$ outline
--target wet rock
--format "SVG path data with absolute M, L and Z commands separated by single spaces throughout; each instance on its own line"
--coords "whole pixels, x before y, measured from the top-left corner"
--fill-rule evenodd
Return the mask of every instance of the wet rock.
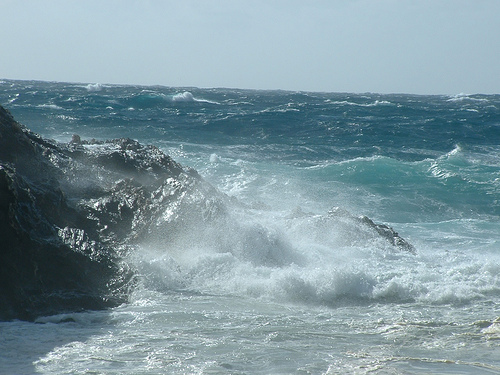
M 142 145 L 135 140 L 121 139 L 109 141 L 84 141 L 75 135 L 69 144 L 60 144 L 40 137 L 16 122 L 8 111 L 0 106 L 0 237 L 2 241 L 0 248 L 0 320 L 19 319 L 34 320 L 37 316 L 89 309 L 99 309 L 115 306 L 126 301 L 130 289 L 134 284 L 134 275 L 123 259 L 159 222 L 166 220 L 163 214 L 166 208 L 178 216 L 180 211 L 191 211 L 202 218 L 211 208 L 192 209 L 210 195 L 212 200 L 225 199 L 215 189 L 203 181 L 195 171 L 181 166 L 155 147 Z
M 391 245 L 400 250 L 415 254 L 416 250 L 414 246 L 399 235 L 394 229 L 387 225 L 376 223 L 367 216 L 362 216 L 358 217 L 345 210 L 338 207 L 333 207 L 328 213 L 327 217 L 338 221 L 342 221 L 344 225 L 351 224 L 353 236 L 358 237 L 366 237 L 366 233 L 376 233 L 378 237 L 386 240 Z

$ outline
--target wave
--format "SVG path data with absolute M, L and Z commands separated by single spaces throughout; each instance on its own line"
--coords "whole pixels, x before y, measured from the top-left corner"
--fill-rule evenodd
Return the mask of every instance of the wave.
M 191 92 L 187 91 L 171 95 L 153 90 L 142 90 L 140 93 L 131 95 L 120 100 L 129 108 L 139 109 L 162 108 L 167 108 L 173 104 L 190 103 L 197 103 L 220 104 L 217 102 L 194 97 Z
M 496 280 L 500 265 L 495 259 L 476 258 L 463 254 L 450 261 L 448 252 L 420 247 L 417 254 L 397 251 L 342 210 L 337 209 L 330 215 L 313 215 L 297 210 L 284 217 L 260 215 L 261 220 L 256 221 L 254 216 L 247 213 L 231 214 L 231 220 L 222 224 L 185 228 L 185 234 L 175 242 L 144 246 L 131 261 L 138 268 L 145 290 L 154 290 L 166 293 L 198 293 L 210 295 L 229 295 L 288 304 L 334 307 L 356 304 L 377 303 L 404 303 L 423 302 L 437 304 L 466 304 L 499 292 L 500 288 Z
M 37 108 L 43 108 L 55 110 L 60 110 L 64 109 L 64 108 L 55 104 L 40 104 L 42 105 L 37 105 Z
M 99 83 L 94 83 L 96 84 L 89 84 L 86 86 L 84 87 L 90 92 L 98 92 L 102 91 L 104 87 L 103 85 Z
M 172 101 L 177 102 L 192 102 L 196 101 L 194 97 L 191 92 L 185 91 L 186 92 L 179 93 L 172 96 Z
M 196 223 L 193 228 L 183 228 L 184 234 L 173 241 L 145 245 L 141 252 L 135 253 L 133 259 L 143 277 L 144 286 L 162 291 L 189 290 L 205 293 L 229 294 L 285 302 L 297 302 L 318 305 L 333 305 L 346 298 L 352 302 L 374 298 L 376 279 L 367 263 L 358 268 L 360 260 L 364 258 L 373 260 L 373 251 L 381 257 L 392 252 L 392 246 L 360 221 L 341 210 L 336 210 L 327 216 L 318 216 L 297 212 L 286 218 L 269 218 L 263 222 L 258 222 L 246 212 L 233 212 L 228 219 L 209 224 Z M 399 253 L 396 257 L 407 257 L 412 255 Z
M 205 99 L 195 98 L 192 93 L 188 91 L 185 91 L 181 93 L 174 94 L 171 99 L 174 102 L 197 102 L 202 103 L 217 104 L 221 104 L 217 102 Z
M 477 97 L 474 95 L 462 93 L 460 93 L 452 96 L 446 101 L 451 102 L 458 102 L 467 101 L 484 102 L 488 102 L 490 101 L 486 98 L 481 98 Z
M 417 161 L 404 161 L 384 156 L 361 157 L 338 162 L 327 162 L 304 168 L 300 175 L 302 179 L 320 184 L 328 180 L 344 189 L 351 189 L 348 194 L 342 191 L 337 192 L 339 196 L 349 195 L 348 199 L 357 201 L 356 206 L 370 211 L 372 197 L 377 196 L 379 200 L 387 202 L 377 214 L 390 222 L 432 221 L 441 215 L 451 218 L 461 217 L 469 215 L 500 215 L 500 204 L 494 197 L 498 195 L 500 166 L 492 160 L 490 154 L 475 153 L 458 145 L 450 151 L 440 156 Z
M 345 100 L 341 101 L 333 101 L 329 99 L 328 99 L 324 102 L 329 104 L 338 105 L 346 105 L 353 106 L 366 107 L 387 106 L 392 106 L 397 105 L 389 101 L 385 100 L 375 100 L 374 102 L 368 103 L 361 103 L 353 102 Z
M 7 103 L 10 104 L 14 103 L 19 97 L 21 95 L 18 93 L 14 95 L 13 96 L 13 97 L 9 99 Z

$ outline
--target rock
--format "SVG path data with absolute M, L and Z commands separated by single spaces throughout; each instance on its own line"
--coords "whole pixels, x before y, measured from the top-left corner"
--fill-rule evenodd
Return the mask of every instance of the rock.
M 192 210 L 202 217 L 213 215 L 216 206 L 222 207 L 224 196 L 202 180 L 193 169 L 184 168 L 154 146 L 144 146 L 133 140 L 121 139 L 103 142 L 82 140 L 75 135 L 69 145 L 43 139 L 16 122 L 8 111 L 0 106 L 0 236 L 2 244 L 0 248 L 0 320 L 20 319 L 33 321 L 37 316 L 89 309 L 102 309 L 126 302 L 129 290 L 134 284 L 134 274 L 122 260 L 154 227 L 167 220 L 164 213 L 167 208 L 175 217 Z M 208 194 L 213 204 L 206 206 Z M 200 209 L 191 210 L 201 203 Z
M 416 250 L 414 246 L 399 235 L 394 229 L 387 225 L 377 223 L 365 216 L 357 216 L 342 208 L 338 207 L 333 207 L 325 214 L 320 215 L 304 211 L 299 207 L 294 210 L 286 217 L 288 226 L 291 230 L 301 236 L 306 236 L 311 238 L 317 243 L 332 249 L 358 247 L 368 247 L 385 252 L 404 252 L 412 254 L 416 254 Z
M 338 207 L 333 207 L 328 213 L 327 218 L 342 222 L 344 226 L 348 225 L 352 226 L 348 231 L 352 232 L 357 238 L 368 238 L 366 233 L 376 233 L 378 237 L 386 240 L 391 245 L 400 250 L 413 254 L 417 253 L 415 247 L 403 238 L 392 228 L 384 224 L 378 224 L 366 216 L 362 216 L 358 217 L 345 210 Z
M 414 246 L 401 237 L 399 235 L 394 229 L 384 224 L 378 224 L 374 223 L 371 219 L 366 216 L 362 216 L 358 218 L 361 223 L 374 230 L 383 238 L 389 241 L 389 243 L 401 250 L 414 254 L 417 252 Z
M 73 134 L 72 136 L 71 143 L 76 144 L 76 145 L 81 144 L 81 137 L 77 134 Z
M 98 309 L 116 305 L 126 300 L 125 294 L 119 292 L 120 287 L 130 281 L 132 274 L 121 268 L 116 251 L 100 242 L 94 227 L 84 213 L 68 205 L 68 198 L 61 189 L 60 181 L 63 174 L 51 161 L 50 156 L 59 151 L 56 145 L 42 139 L 16 123 L 7 111 L 0 107 L 0 235 L 2 242 L 0 253 L 0 320 L 17 319 L 31 320 L 41 315 L 86 309 Z M 77 247 L 69 239 L 77 236 L 69 233 L 79 234 Z

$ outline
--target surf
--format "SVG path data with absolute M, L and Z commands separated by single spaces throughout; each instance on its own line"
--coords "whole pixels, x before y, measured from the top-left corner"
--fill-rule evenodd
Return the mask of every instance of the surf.
M 498 229 L 498 119 L 499 95 L 476 96 L 484 100 L 449 100 L 450 96 L 429 96 L 257 91 L 245 90 L 103 85 L 101 91 L 89 91 L 84 84 L 4 80 L 0 84 L 0 103 L 11 111 L 15 119 L 31 128 L 27 142 L 42 152 L 25 163 L 47 162 L 43 168 L 31 168 L 33 175 L 15 177 L 14 170 L 27 174 L 28 167 L 3 165 L 0 188 L 15 189 L 29 214 L 17 216 L 23 228 L 46 228 L 54 241 L 79 254 L 78 271 L 105 256 L 107 248 L 113 254 L 103 271 L 130 274 L 132 283 L 116 291 L 126 298 L 95 310 L 57 304 L 24 320 L 0 322 L 2 333 L 0 367 L 14 373 L 116 372 L 253 373 L 347 373 L 364 371 L 420 373 L 422 369 L 438 372 L 487 373 L 499 368 L 496 352 L 499 284 Z M 218 102 L 172 101 L 173 96 L 189 91 L 194 99 Z M 57 174 L 37 173 L 48 165 L 59 168 Z M 43 206 L 37 196 L 60 203 Z M 77 222 L 94 225 L 99 231 L 77 226 Z M 121 284 L 101 284 L 105 292 Z M 46 275 L 41 261 L 37 274 Z M 172 168 L 166 176 L 161 165 Z M 414 247 L 409 252 L 402 239 Z M 71 267 L 56 267 L 63 273 Z

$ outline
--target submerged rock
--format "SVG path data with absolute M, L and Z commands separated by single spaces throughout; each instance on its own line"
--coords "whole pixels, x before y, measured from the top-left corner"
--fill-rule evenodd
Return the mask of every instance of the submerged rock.
M 335 206 L 328 213 L 327 218 L 338 221 L 342 221 L 345 225 L 349 222 L 355 225 L 356 229 L 352 231 L 356 237 L 366 238 L 366 232 L 374 233 L 379 237 L 386 240 L 391 245 L 400 250 L 415 254 L 416 250 L 414 246 L 403 238 L 390 226 L 383 224 L 378 224 L 366 216 L 362 216 L 358 217 L 353 215 L 347 211 Z
M 357 216 L 350 212 L 340 207 L 334 207 L 329 210 L 326 215 L 319 215 L 304 211 L 299 207 L 286 217 L 291 228 L 302 235 L 309 236 L 319 243 L 334 249 L 345 247 L 367 247 L 377 248 L 383 251 L 398 252 L 404 252 L 412 254 L 416 254 L 416 249 L 412 244 L 402 237 L 391 227 L 385 224 L 378 224 L 366 216 Z

